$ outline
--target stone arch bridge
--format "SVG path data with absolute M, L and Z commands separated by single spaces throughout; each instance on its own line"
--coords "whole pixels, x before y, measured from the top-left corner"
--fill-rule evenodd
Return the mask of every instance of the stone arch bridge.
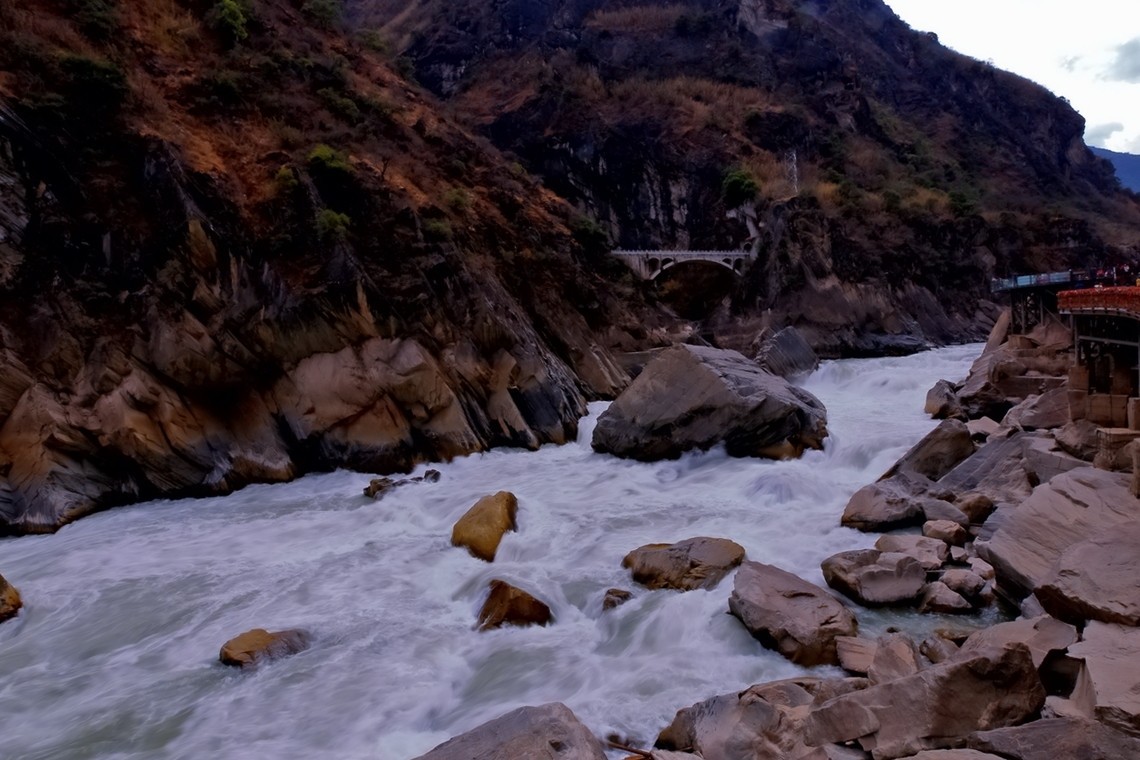
M 738 275 L 742 274 L 746 264 L 756 258 L 756 253 L 742 250 L 720 251 L 625 250 L 614 250 L 612 255 L 622 260 L 643 279 L 652 280 L 666 270 L 678 264 L 696 261 L 705 261 L 725 267 Z

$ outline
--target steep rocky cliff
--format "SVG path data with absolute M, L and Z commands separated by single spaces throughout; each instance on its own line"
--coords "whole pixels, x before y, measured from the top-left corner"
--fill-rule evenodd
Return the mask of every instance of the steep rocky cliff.
M 85 0 L 0 6 L 0 532 L 46 531 L 107 505 L 165 494 L 206 494 L 341 466 L 385 472 L 498 445 L 533 446 L 572 439 L 587 399 L 613 396 L 628 381 L 603 344 L 664 342 L 659 320 L 634 289 L 602 279 L 613 264 L 594 261 L 569 232 L 575 218 L 570 207 L 445 116 L 392 69 L 389 58 L 346 35 L 339 23 L 287 2 L 236 4 Z
M 1082 144 L 1083 120 L 1069 105 L 1028 81 L 942 48 L 934 36 L 909 30 L 880 0 L 612 0 L 505 0 L 499 3 L 356 0 L 355 20 L 378 28 L 414 62 L 419 79 L 456 104 L 459 113 L 598 222 L 624 247 L 663 248 L 757 246 L 761 256 L 710 326 L 721 342 L 755 335 L 757 326 L 795 324 L 825 353 L 833 355 L 910 349 L 925 342 L 977 337 L 992 308 L 982 302 L 993 274 L 1116 260 L 1137 254 L 1140 206 L 1116 186 L 1110 169 Z M 748 208 L 735 213 L 725 180 L 734 174 L 751 178 L 760 189 Z

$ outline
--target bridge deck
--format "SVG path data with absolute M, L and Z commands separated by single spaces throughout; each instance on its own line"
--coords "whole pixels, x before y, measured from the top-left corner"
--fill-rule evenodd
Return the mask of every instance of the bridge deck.
M 1058 305 L 1060 312 L 1068 314 L 1100 314 L 1126 317 L 1140 321 L 1140 287 L 1132 286 L 1118 286 L 1116 287 L 1101 287 L 1078 290 L 1070 290 L 1058 292 Z

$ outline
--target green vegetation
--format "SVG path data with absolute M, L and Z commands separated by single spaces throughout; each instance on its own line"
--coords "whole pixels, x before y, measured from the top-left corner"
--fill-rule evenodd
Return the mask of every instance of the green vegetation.
M 299 186 L 299 182 L 295 170 L 290 166 L 286 165 L 279 168 L 274 177 L 274 182 L 278 192 L 283 194 L 291 192 Z
M 352 176 L 354 172 L 346 154 L 322 143 L 314 147 L 308 156 L 308 163 L 311 170 L 329 175 L 343 175 Z
M 444 193 L 443 202 L 450 208 L 455 211 L 462 212 L 470 208 L 472 201 L 470 193 L 466 190 L 462 188 L 451 188 Z
M 340 0 L 306 0 L 302 6 L 302 12 L 311 18 L 320 26 L 324 28 L 330 28 L 340 21 L 342 10 L 342 6 Z
M 323 243 L 340 242 L 345 241 L 348 237 L 351 221 L 350 216 L 325 208 L 318 213 L 316 221 L 316 229 L 318 237 Z
M 239 0 L 220 0 L 210 11 L 207 17 L 208 24 L 220 35 L 227 46 L 232 47 L 249 37 L 247 26 L 248 22 L 248 8 Z
M 747 170 L 738 168 L 727 172 L 722 183 L 722 192 L 726 205 L 730 208 L 736 208 L 755 200 L 759 193 L 759 184 Z
M 445 241 L 450 241 L 453 237 L 453 233 L 450 223 L 445 219 L 433 219 L 424 220 L 422 227 L 423 233 L 426 239 L 440 242 Z
M 387 55 L 391 53 L 391 46 L 388 40 L 375 30 L 366 30 L 360 33 L 360 40 L 365 47 L 373 51 L 383 55 Z
M 570 221 L 571 232 L 574 239 L 587 254 L 599 254 L 608 253 L 611 245 L 609 236 L 605 229 L 592 218 L 585 216 L 577 216 Z
M 316 92 L 329 111 L 353 125 L 359 124 L 363 118 L 363 114 L 355 101 L 330 87 L 325 87 Z

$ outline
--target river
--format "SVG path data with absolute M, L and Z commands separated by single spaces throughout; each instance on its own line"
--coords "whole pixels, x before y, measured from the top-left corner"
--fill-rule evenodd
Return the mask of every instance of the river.
M 605 404 L 593 404 L 576 443 L 532 452 L 501 450 L 440 465 L 442 481 L 408 486 L 377 502 L 361 495 L 370 476 L 347 472 L 308 476 L 291 484 L 250 487 L 228 497 L 144 503 L 93 515 L 50 535 L 0 541 L 0 572 L 22 592 L 26 606 L 17 619 L 0 626 L 0 752 L 6 760 L 314 758 L 405 760 L 514 707 L 562 700 L 598 735 L 614 732 L 650 743 L 678 709 L 716 694 L 806 672 L 759 645 L 727 611 L 731 577 L 711 591 L 653 592 L 633 587 L 620 559 L 639 545 L 702 536 L 726 536 L 745 546 L 749 559 L 772 563 L 821 584 L 820 561 L 837 551 L 872 546 L 875 537 L 838 526 L 849 494 L 877 477 L 935 424 L 921 412 L 926 391 L 938 378 L 962 379 L 980 346 L 959 346 L 908 357 L 827 362 L 803 384 L 827 404 L 831 436 L 825 449 L 788 463 L 733 459 L 716 450 L 662 463 L 634 463 L 596 454 L 588 446 L 593 423 Z M 507 535 L 493 565 L 448 545 L 451 526 L 480 496 L 505 489 L 519 496 L 519 532 Z M 472 627 L 489 579 L 503 578 L 546 600 L 557 618 L 550 627 L 476 632 Z M 225 668 L 216 661 L 221 643 L 252 627 L 309 629 L 313 648 L 250 673 Z M 865 630 L 926 625 L 916 614 L 859 612 Z M 632 601 L 603 614 L 601 599 L 610 586 L 632 589 Z

